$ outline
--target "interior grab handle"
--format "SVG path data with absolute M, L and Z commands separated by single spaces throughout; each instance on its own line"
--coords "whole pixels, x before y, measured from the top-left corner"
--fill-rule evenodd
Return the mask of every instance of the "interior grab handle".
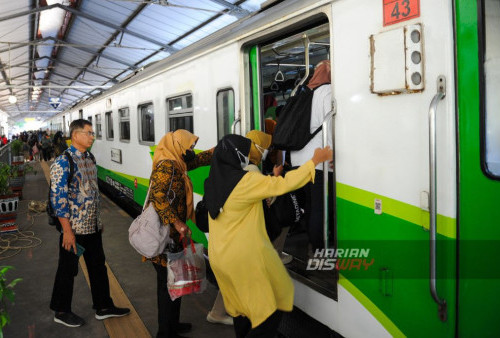
M 445 299 L 441 299 L 438 294 L 436 284 L 436 243 L 437 221 L 437 174 L 436 145 L 436 113 L 439 102 L 445 98 L 446 94 L 446 78 L 442 75 L 437 78 L 437 93 L 433 98 L 429 110 L 429 150 L 430 194 L 430 205 L 429 209 L 430 213 L 429 231 L 430 237 L 430 292 L 433 299 L 438 305 L 438 313 L 439 317 L 442 321 L 446 321 L 447 315 L 447 304 Z
M 304 76 L 298 84 L 292 91 L 290 96 L 295 96 L 296 92 L 301 85 L 305 83 L 305 82 L 308 78 L 310 71 L 309 49 L 310 45 L 310 41 L 307 35 L 303 34 L 302 38 L 303 38 L 304 43 L 305 63 L 306 71 Z
M 232 124 L 231 129 L 232 134 L 236 134 L 236 127 L 237 123 L 241 122 L 241 118 L 239 116 L 237 119 L 236 118 Z
M 330 164 L 328 160 L 323 163 L 323 230 L 324 248 L 327 249 L 328 247 L 328 239 L 329 225 L 328 218 L 329 214 L 328 195 L 328 178 L 329 166 Z M 333 104 L 332 109 L 325 117 L 322 124 L 322 132 L 323 148 L 328 145 L 328 123 L 330 119 L 334 120 L 336 113 L 336 105 L 334 100 Z M 334 125 L 332 129 L 334 131 Z

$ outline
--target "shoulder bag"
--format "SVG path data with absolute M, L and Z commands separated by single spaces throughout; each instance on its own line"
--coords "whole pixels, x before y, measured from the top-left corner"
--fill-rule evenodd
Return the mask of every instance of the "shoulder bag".
M 149 194 L 151 186 L 151 181 L 150 183 L 142 212 L 131 224 L 129 228 L 129 242 L 136 251 L 147 258 L 153 258 L 163 253 L 167 244 L 172 241 L 169 236 L 170 229 L 170 225 L 164 226 L 161 221 L 151 202 L 149 204 Z M 167 195 L 168 197 L 172 186 L 173 177 L 175 172 L 175 167 L 174 170 Z

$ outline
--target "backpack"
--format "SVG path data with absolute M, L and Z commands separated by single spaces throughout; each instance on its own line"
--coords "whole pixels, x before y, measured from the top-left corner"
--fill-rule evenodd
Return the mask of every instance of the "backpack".
M 59 220 L 55 213 L 51 203 L 51 180 L 49 183 L 48 200 L 46 209 L 48 217 L 48 225 L 55 226 L 57 231 L 61 232 L 62 228 Z M 74 162 L 71 155 L 68 151 L 64 151 L 63 154 L 67 159 L 69 163 L 70 171 L 68 177 L 68 181 L 67 183 L 68 187 L 68 191 L 74 175 Z M 95 165 L 96 161 L 92 153 L 89 152 L 89 156 Z
M 294 226 L 299 224 L 301 220 L 304 216 L 305 194 L 303 188 L 287 193 L 277 197 L 275 202 L 271 205 L 271 209 L 275 216 L 278 223 L 281 227 Z
M 305 147 L 310 140 L 322 129 L 322 125 L 317 128 L 311 135 L 310 128 L 312 101 L 314 95 L 314 91 L 322 86 L 317 87 L 313 91 L 303 84 L 298 90 L 295 96 L 289 97 L 279 115 L 273 136 L 273 144 L 276 149 L 291 151 L 299 150 Z

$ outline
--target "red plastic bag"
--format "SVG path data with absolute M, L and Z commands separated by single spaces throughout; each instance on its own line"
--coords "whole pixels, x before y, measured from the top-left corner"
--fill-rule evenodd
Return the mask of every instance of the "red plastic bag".
M 188 247 L 185 246 L 183 251 L 176 253 L 167 253 L 168 261 L 167 267 L 168 273 L 167 285 L 170 297 L 173 300 L 185 295 L 193 293 L 201 293 L 205 290 L 207 286 L 205 261 L 203 255 L 203 245 L 199 243 L 194 244 L 191 240 L 191 245 Z

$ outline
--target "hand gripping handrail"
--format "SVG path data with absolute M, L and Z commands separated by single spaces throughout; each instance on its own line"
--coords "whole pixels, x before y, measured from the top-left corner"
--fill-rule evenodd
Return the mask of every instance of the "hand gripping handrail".
M 328 239 L 329 225 L 328 218 L 329 214 L 328 196 L 328 183 L 329 161 L 325 161 L 323 164 L 323 226 L 324 246 L 326 250 L 328 247 Z M 323 148 L 328 145 L 328 124 L 329 120 L 334 118 L 336 114 L 336 105 L 334 100 L 332 109 L 325 117 L 322 124 Z M 336 127 L 332 126 L 332 139 L 333 137 L 333 131 Z
M 429 110 L 429 154 L 430 188 L 430 205 L 429 209 L 430 213 L 430 221 L 429 225 L 430 239 L 430 291 L 433 299 L 438 305 L 439 316 L 442 321 L 446 321 L 446 300 L 439 297 L 436 286 L 436 243 L 437 221 L 437 172 L 436 149 L 436 113 L 439 102 L 446 96 L 446 80 L 444 76 L 439 76 L 437 82 L 437 93 L 433 98 Z

